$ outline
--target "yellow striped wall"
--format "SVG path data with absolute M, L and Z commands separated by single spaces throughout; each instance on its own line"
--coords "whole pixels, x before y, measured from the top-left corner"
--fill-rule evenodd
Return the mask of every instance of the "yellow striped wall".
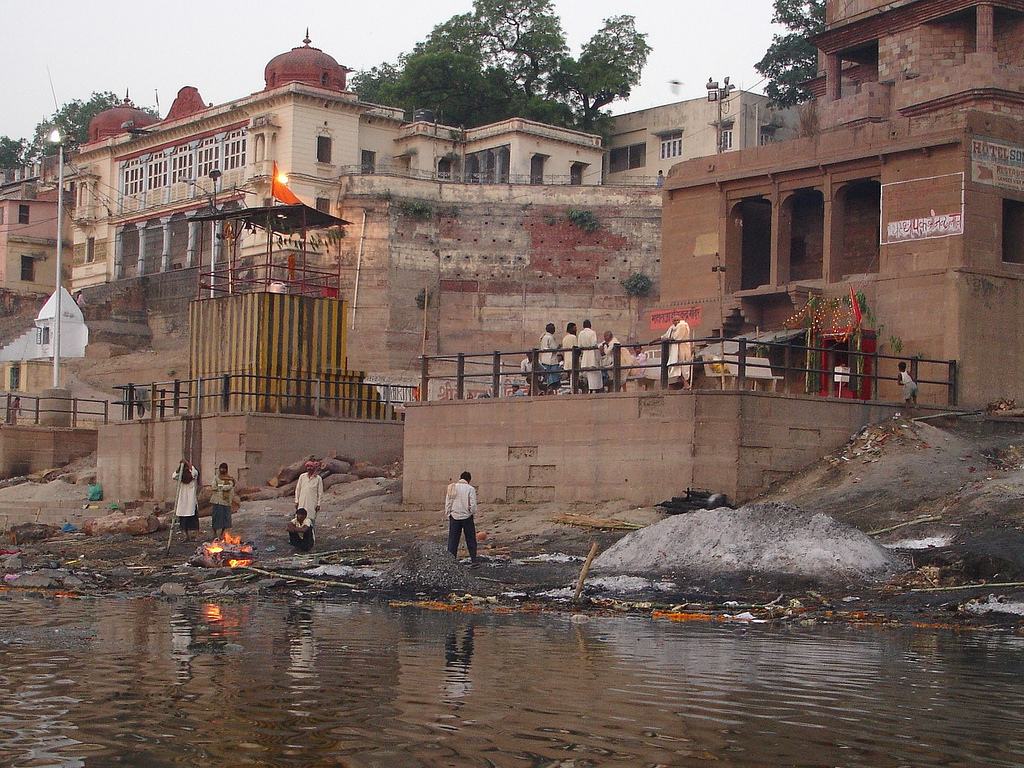
M 344 300 L 270 293 L 253 293 L 194 300 L 190 305 L 190 379 L 231 376 L 226 399 L 222 381 L 203 381 L 203 411 L 312 413 L 316 408 L 317 385 L 313 381 L 285 382 L 280 379 L 319 380 L 321 412 L 366 418 L 385 418 L 374 387 L 363 384 L 364 373 L 347 370 L 345 318 L 348 304 Z

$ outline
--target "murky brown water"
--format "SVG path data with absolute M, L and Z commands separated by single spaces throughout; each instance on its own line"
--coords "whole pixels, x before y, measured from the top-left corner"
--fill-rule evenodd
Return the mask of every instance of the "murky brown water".
M 905 630 L 712 626 L 617 618 L 574 624 L 565 616 L 518 614 L 456 614 L 360 605 L 263 601 L 215 603 L 100 600 L 55 602 L 17 596 L 0 601 L 0 763 L 7 766 L 430 766 L 972 766 L 1024 766 L 1024 638 L 1004 635 Z

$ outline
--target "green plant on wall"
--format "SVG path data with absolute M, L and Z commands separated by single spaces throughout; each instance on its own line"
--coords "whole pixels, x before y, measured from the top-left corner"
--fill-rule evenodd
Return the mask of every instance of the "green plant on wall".
M 650 296 L 653 288 L 653 281 L 649 276 L 642 272 L 636 272 L 631 274 L 621 282 L 626 294 L 631 297 L 646 297 Z
M 418 309 L 423 310 L 430 307 L 432 302 L 432 292 L 427 292 L 426 289 L 421 289 L 421 291 L 415 296 L 415 302 Z
M 432 218 L 433 212 L 433 206 L 425 201 L 415 200 L 410 201 L 399 201 L 396 205 L 400 213 L 411 218 L 419 220 L 428 220 Z
M 580 209 L 570 208 L 567 212 L 567 219 L 585 233 L 590 234 L 596 231 L 600 228 L 600 222 L 596 215 L 593 211 L 586 209 Z

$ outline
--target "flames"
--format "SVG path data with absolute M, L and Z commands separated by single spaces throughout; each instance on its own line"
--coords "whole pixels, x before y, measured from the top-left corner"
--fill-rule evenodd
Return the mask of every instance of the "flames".
M 224 538 L 201 544 L 197 550 L 197 556 L 192 560 L 193 564 L 209 567 L 225 567 L 236 568 L 251 565 L 255 559 L 255 554 L 252 545 L 248 543 L 243 543 L 240 537 L 233 536 L 226 530 Z

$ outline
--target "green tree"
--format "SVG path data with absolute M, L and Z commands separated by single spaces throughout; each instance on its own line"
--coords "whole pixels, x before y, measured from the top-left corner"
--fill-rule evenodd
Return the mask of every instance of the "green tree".
M 49 137 L 54 127 L 58 128 L 65 139 L 65 146 L 73 149 L 87 142 L 90 121 L 99 113 L 121 104 L 123 100 L 111 91 L 95 92 L 86 100 L 77 99 L 67 102 L 55 111 L 51 117 L 36 126 L 33 138 L 28 142 L 27 155 L 28 160 L 56 154 L 56 146 L 49 141 Z M 140 108 L 158 118 L 158 114 L 154 109 L 147 107 Z
M 633 86 L 637 85 L 651 49 L 647 43 L 645 34 L 636 31 L 634 16 L 622 15 L 605 20 L 603 28 L 585 44 L 578 59 L 563 56 L 554 79 L 556 89 L 566 96 L 577 110 L 579 127 L 585 130 L 593 130 L 604 106 L 619 98 L 627 98 Z
M 16 139 L 6 136 L 0 136 L 0 168 L 18 168 L 24 166 L 25 142 L 23 139 Z
M 793 106 L 807 100 L 811 95 L 805 84 L 817 75 L 817 50 L 809 38 L 825 29 L 825 0 L 774 0 L 773 22 L 782 24 L 790 31 L 785 35 L 773 35 L 773 41 L 763 58 L 754 67 L 769 80 L 765 90 L 772 102 L 782 107 Z
M 472 13 L 457 15 L 434 28 L 430 35 L 395 65 L 383 64 L 353 78 L 353 86 L 362 99 L 399 106 L 437 108 L 443 121 L 470 127 L 516 116 L 572 127 L 593 129 L 604 105 L 627 96 L 639 77 L 649 51 L 644 35 L 636 32 L 632 16 L 608 18 L 603 29 L 586 44 L 578 60 L 569 56 L 564 33 L 550 0 L 475 0 Z

